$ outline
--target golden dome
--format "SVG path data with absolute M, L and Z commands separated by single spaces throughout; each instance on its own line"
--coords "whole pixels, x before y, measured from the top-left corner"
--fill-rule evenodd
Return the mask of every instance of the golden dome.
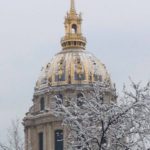
M 110 84 L 110 77 L 108 73 L 107 72 L 105 65 L 100 62 L 97 58 L 90 53 L 86 51 L 85 50 L 86 43 L 86 39 L 82 34 L 81 30 L 82 18 L 81 14 L 77 14 L 75 9 L 74 0 L 71 0 L 71 4 L 70 11 L 65 18 L 65 23 L 64 21 L 65 29 L 65 34 L 63 38 L 61 40 L 62 50 L 60 53 L 56 54 L 54 58 L 44 67 L 42 69 L 41 74 L 37 82 L 35 89 L 39 90 L 48 87 L 52 87 L 70 85 L 85 85 L 94 83 L 96 81 L 103 81 L 101 82 L 108 81 Z
M 42 68 L 41 74 L 38 80 L 36 85 L 36 89 L 39 89 L 44 88 L 49 86 L 51 87 L 56 86 L 80 84 L 90 84 L 96 82 L 94 81 L 99 81 L 103 82 L 107 81 L 110 82 L 110 77 L 106 69 L 105 65 L 100 62 L 95 56 L 88 52 L 81 49 L 69 49 L 71 50 L 63 51 L 62 51 L 54 56 L 54 57 L 46 66 Z

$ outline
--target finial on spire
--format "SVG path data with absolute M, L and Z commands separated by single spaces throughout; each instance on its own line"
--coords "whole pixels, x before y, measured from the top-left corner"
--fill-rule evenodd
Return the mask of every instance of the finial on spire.
M 70 10 L 71 12 L 75 12 L 76 11 L 75 8 L 75 4 L 74 0 L 71 0 L 71 5 Z

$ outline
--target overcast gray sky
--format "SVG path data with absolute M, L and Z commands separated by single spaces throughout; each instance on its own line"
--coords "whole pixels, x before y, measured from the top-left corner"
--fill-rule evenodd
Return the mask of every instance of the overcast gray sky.
M 0 127 L 0 139 L 5 139 L 6 129 L 10 126 L 10 121 L 16 117 L 22 119 L 25 113 L 32 104 L 32 99 L 34 86 L 40 72 L 42 66 L 49 61 L 50 61 L 54 54 L 61 50 L 59 39 L 64 35 L 64 17 L 70 5 L 70 0 L 0 0 L 0 118 L 1 122 Z M 127 82 L 130 75 L 135 81 L 145 81 L 150 80 L 150 0 L 75 0 L 77 10 L 82 12 L 84 20 L 83 23 L 83 32 L 88 41 L 87 50 L 96 55 L 107 67 L 107 69 L 111 75 L 112 80 L 117 84 L 117 88 L 120 90 L 123 84 Z

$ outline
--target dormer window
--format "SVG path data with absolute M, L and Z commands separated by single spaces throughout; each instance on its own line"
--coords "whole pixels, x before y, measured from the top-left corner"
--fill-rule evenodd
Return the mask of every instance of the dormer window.
M 43 97 L 40 99 L 40 109 L 41 111 L 45 110 L 45 101 Z

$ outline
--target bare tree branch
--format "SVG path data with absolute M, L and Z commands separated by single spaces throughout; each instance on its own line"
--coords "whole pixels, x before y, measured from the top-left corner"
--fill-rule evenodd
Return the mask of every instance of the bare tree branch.
M 8 130 L 8 136 L 7 141 L 9 141 L 5 144 L 0 143 L 0 150 L 23 150 L 24 148 L 24 144 L 20 127 L 20 123 L 18 119 L 17 120 L 13 120 L 11 124 L 11 126 Z

